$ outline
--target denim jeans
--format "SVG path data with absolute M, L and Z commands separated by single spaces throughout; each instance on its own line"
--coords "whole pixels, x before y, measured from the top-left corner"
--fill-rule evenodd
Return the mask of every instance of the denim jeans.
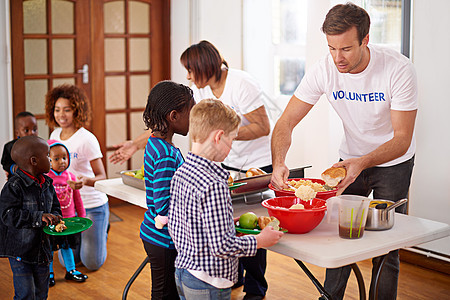
M 196 300 L 200 299 L 205 300 L 211 299 L 212 300 L 227 300 L 231 299 L 231 288 L 220 289 L 206 283 L 192 275 L 188 270 L 176 268 L 175 273 L 175 277 L 178 293 L 181 300 Z
M 355 181 L 343 192 L 346 194 L 369 196 L 372 191 L 374 199 L 380 199 L 396 201 L 407 197 L 414 163 L 414 156 L 410 159 L 397 165 L 388 167 L 373 167 L 362 171 Z M 378 299 L 389 300 L 394 300 L 397 296 L 397 287 L 399 271 L 399 250 L 388 253 L 386 260 L 379 278 Z M 351 270 L 350 265 L 338 268 L 326 270 L 326 276 L 324 286 L 325 290 L 331 295 L 334 300 L 343 299 L 347 283 Z M 396 212 L 402 213 L 406 213 L 406 204 L 396 208 Z M 381 257 L 374 257 L 372 260 L 373 267 Z M 374 271 L 372 268 L 372 282 L 375 280 L 374 275 Z M 370 290 L 371 295 L 374 291 Z
M 175 281 L 174 272 L 175 274 L 175 261 L 177 254 L 176 249 L 170 249 L 162 247 L 143 241 L 144 248 L 150 260 L 151 276 L 151 299 L 163 299 L 170 300 L 174 299 L 178 300 L 179 298 Z
M 107 255 L 107 229 L 109 222 L 110 211 L 108 202 L 103 205 L 98 207 L 86 209 L 86 217 L 93 221 L 92 227 L 82 233 L 80 251 L 80 257 L 81 261 L 85 267 L 92 271 L 98 270 L 105 262 Z
M 47 299 L 49 287 L 49 264 L 28 264 L 13 258 L 9 258 L 11 268 L 13 275 L 13 281 L 15 293 L 14 300 L 23 299 L 30 299 L 34 300 Z

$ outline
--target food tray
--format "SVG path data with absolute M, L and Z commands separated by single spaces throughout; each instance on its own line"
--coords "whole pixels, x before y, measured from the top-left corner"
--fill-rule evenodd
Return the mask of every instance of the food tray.
M 127 172 L 134 172 L 137 170 L 126 170 L 120 172 L 121 177 L 124 184 L 127 185 L 143 190 L 145 190 L 145 181 L 142 179 L 137 178 L 124 174 Z M 232 186 L 229 186 L 229 187 L 231 191 L 239 188 L 247 184 L 246 182 L 234 182 Z
M 124 184 L 127 185 L 143 190 L 145 190 L 145 183 L 143 179 L 136 178 L 128 175 L 123 174 L 130 171 L 134 172 L 138 170 L 126 170 L 120 172 L 121 177 Z
M 249 177 L 245 177 L 240 179 L 235 179 L 233 183 L 247 183 L 246 185 L 241 187 L 237 188 L 231 192 L 232 197 L 236 197 L 266 191 L 271 180 L 271 173 L 267 174 Z M 289 178 L 292 178 L 294 176 L 299 176 L 304 177 L 304 169 L 312 166 L 299 167 L 301 168 L 290 169 L 290 173 Z M 245 176 L 245 173 L 239 173 L 234 171 L 230 171 L 230 172 L 234 178 L 241 176 Z
M 234 183 L 230 185 L 230 183 L 228 186 L 230 190 L 231 191 L 232 191 L 248 183 L 243 182 L 239 182 L 239 183 L 234 182 Z
M 239 187 L 232 191 L 231 190 L 231 194 L 234 198 L 234 196 L 240 196 L 242 195 L 256 193 L 264 191 L 268 189 L 268 185 L 270 182 L 272 174 L 270 173 L 268 174 L 260 175 L 239 179 L 234 181 L 235 185 L 237 183 L 247 183 L 244 185 Z
M 252 234 L 256 235 L 260 233 L 261 231 L 261 230 L 258 225 L 255 229 L 247 229 L 243 228 L 238 225 L 235 225 L 235 230 L 240 233 L 247 234 Z M 282 233 L 287 233 L 288 231 L 289 230 L 280 227 L 279 230 L 280 231 L 284 232 Z

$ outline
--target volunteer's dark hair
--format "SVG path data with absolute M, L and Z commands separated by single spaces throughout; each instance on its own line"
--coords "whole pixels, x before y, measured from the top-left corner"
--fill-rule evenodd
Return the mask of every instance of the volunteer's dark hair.
M 367 12 L 362 8 L 352 3 L 348 3 L 344 4 L 339 4 L 330 9 L 330 10 L 327 14 L 324 22 L 321 29 L 325 34 L 330 35 L 336 35 L 344 33 L 352 27 L 356 27 L 358 33 L 358 37 L 360 45 L 365 36 L 369 33 L 370 25 L 370 18 Z
M 73 111 L 73 121 L 77 129 L 89 125 L 91 119 L 90 104 L 84 90 L 74 85 L 68 84 L 63 84 L 55 87 L 46 94 L 45 110 L 46 112 L 46 122 L 49 127 L 59 127 L 54 117 L 54 111 L 56 102 L 60 98 L 64 98 L 69 100 L 71 107 Z
M 223 72 L 221 72 L 222 64 L 228 68 L 228 64 L 222 57 L 218 50 L 214 45 L 207 41 L 203 40 L 197 44 L 193 44 L 183 52 L 180 58 L 181 63 L 186 69 L 194 74 L 196 80 L 203 80 L 207 81 L 214 76 L 217 81 L 219 81 Z

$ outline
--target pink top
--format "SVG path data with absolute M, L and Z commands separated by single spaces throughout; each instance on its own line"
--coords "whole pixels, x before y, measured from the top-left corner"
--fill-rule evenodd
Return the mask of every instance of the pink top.
M 66 170 L 58 175 L 55 171 L 51 170 L 47 175 L 53 179 L 53 185 L 55 188 L 61 207 L 62 214 L 64 218 L 74 217 L 76 216 L 75 211 L 78 217 L 86 217 L 86 212 L 83 205 L 79 190 L 74 190 L 67 184 L 67 180 L 71 180 L 76 181 L 76 178 L 74 174 Z

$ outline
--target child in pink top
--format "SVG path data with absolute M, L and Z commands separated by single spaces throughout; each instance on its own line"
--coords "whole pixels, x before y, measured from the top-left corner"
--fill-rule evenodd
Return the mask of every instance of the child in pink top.
M 77 181 L 76 176 L 67 170 L 70 163 L 70 157 L 69 152 L 66 146 L 57 140 L 47 140 L 50 147 L 50 153 L 51 167 L 50 171 L 47 175 L 53 179 L 53 184 L 61 206 L 63 218 L 77 217 L 86 217 L 86 212 L 83 205 L 79 190 L 72 189 L 73 182 Z M 85 275 L 75 269 L 75 265 L 74 256 L 72 251 L 76 246 L 80 244 L 80 233 L 71 235 L 54 237 L 52 243 L 54 252 L 59 249 L 67 271 L 65 277 L 68 280 L 73 280 L 77 282 L 83 282 L 87 279 L 87 275 Z M 54 287 L 55 283 L 53 268 L 53 262 L 50 266 L 50 278 L 49 285 Z

